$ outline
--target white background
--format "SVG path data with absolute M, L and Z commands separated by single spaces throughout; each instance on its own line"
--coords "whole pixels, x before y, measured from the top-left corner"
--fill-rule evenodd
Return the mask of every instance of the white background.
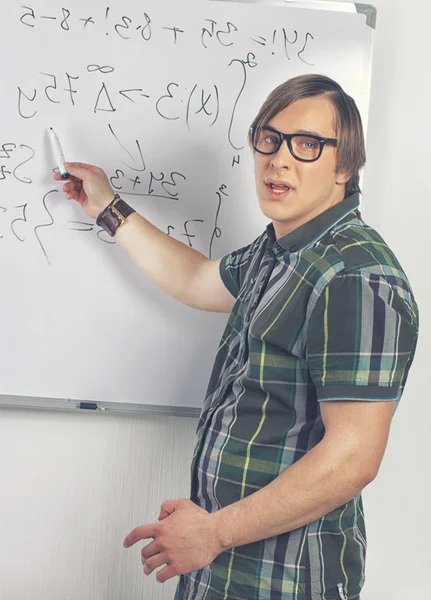
M 0 600 L 171 600 L 175 583 L 156 584 L 153 577 L 145 578 L 140 569 L 138 548 L 125 551 L 121 546 L 122 537 L 135 525 L 155 520 L 162 500 L 186 495 L 196 419 L 148 416 L 142 418 L 94 414 L 73 414 L 5 409 L 0 412 Z M 361 600 L 426 600 L 429 596 L 431 507 L 430 460 L 431 455 L 427 349 L 431 334 L 429 300 L 430 287 L 427 269 L 431 189 L 428 164 L 431 129 L 429 110 L 430 80 L 429 74 L 431 9 L 427 1 L 376 0 L 378 14 L 368 140 L 368 158 L 362 207 L 366 220 L 378 229 L 397 254 L 411 281 L 421 312 L 421 330 L 417 354 L 403 399 L 393 422 L 388 448 L 378 477 L 364 492 L 369 545 L 367 579 Z

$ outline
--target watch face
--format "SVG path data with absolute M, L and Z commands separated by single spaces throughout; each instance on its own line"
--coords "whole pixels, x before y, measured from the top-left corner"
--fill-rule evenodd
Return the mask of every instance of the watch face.
M 125 202 L 117 195 L 116 195 L 113 200 L 99 216 L 95 222 L 100 226 L 112 237 L 113 237 L 118 227 L 124 223 L 127 217 L 136 211 Z
M 111 206 L 108 206 L 99 216 L 96 222 L 101 227 L 112 237 L 121 222 L 117 215 L 111 211 Z

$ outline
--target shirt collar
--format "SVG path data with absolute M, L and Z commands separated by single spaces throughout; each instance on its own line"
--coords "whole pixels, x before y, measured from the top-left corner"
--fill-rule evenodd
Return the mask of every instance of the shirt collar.
M 294 252 L 298 251 L 322 237 L 331 229 L 351 212 L 359 207 L 359 193 L 356 192 L 343 200 L 343 201 L 328 209 L 316 217 L 284 236 L 276 240 L 274 228 L 271 222 L 267 227 L 267 231 L 268 239 L 273 243 L 275 247 L 279 246 L 285 251 Z

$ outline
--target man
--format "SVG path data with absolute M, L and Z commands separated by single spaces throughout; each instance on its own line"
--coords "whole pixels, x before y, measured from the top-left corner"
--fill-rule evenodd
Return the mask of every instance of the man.
M 250 245 L 214 262 L 162 233 L 116 198 L 110 206 L 114 194 L 103 171 L 85 164 L 66 164 L 73 179 L 63 186 L 67 197 L 79 201 L 86 212 L 111 232 L 148 277 L 178 300 L 200 309 L 231 313 L 219 348 L 198 427 L 192 467 L 192 498 L 163 502 L 157 523 L 137 527 L 124 539 L 126 548 L 143 539 L 154 538 L 141 550 L 145 573 L 157 570 L 158 582 L 182 574 L 176 594 L 177 600 L 316 600 L 357 599 L 363 586 L 366 546 L 361 490 L 376 477 L 386 447 L 391 420 L 400 399 L 414 354 L 418 331 L 418 309 L 402 268 L 382 238 L 362 221 L 359 211 L 359 172 L 366 161 L 362 125 L 356 105 L 337 83 L 323 76 L 307 74 L 284 83 L 271 93 L 251 126 L 250 139 L 254 154 L 256 187 L 260 207 L 271 222 L 266 231 Z

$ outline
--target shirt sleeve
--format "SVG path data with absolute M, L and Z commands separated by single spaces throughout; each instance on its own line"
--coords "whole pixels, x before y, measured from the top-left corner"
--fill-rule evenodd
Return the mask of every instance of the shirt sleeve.
M 250 244 L 231 253 L 223 257 L 220 262 L 219 269 L 221 278 L 225 286 L 232 295 L 237 298 L 244 282 L 246 274 L 249 268 L 253 251 L 253 244 Z
M 307 359 L 312 380 L 315 386 L 318 400 L 400 400 L 415 351 L 418 334 L 418 321 L 417 306 L 402 299 L 382 275 L 360 271 L 336 276 L 325 288 L 318 299 L 310 318 L 307 335 Z

